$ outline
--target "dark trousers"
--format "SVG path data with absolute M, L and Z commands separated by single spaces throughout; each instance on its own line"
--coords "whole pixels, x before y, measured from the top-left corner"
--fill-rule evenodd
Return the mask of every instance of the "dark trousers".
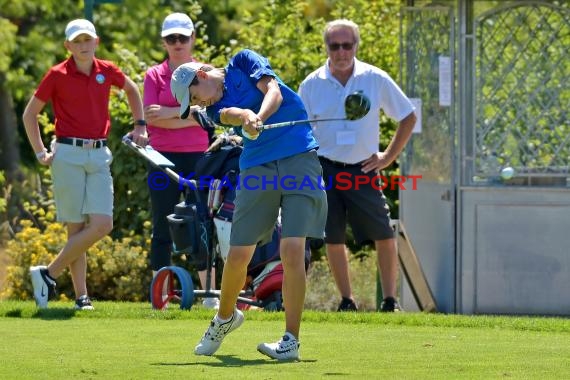
M 149 165 L 147 182 L 149 189 L 151 201 L 152 223 L 152 232 L 150 258 L 150 263 L 152 270 L 156 271 L 163 267 L 171 265 L 171 257 L 172 241 L 170 237 L 168 221 L 167 216 L 173 213 L 175 205 L 184 200 L 184 189 L 175 181 L 171 179 L 162 171 Z M 203 153 L 198 153 L 160 152 L 167 158 L 175 164 L 173 170 L 185 179 L 193 179 L 189 176 L 194 172 L 197 161 L 202 157 Z

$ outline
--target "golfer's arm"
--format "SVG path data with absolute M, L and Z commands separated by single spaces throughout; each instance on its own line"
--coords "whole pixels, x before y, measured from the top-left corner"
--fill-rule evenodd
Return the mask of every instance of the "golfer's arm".
M 235 107 L 229 107 L 227 108 L 223 108 L 220 112 L 220 122 L 225 125 L 236 126 L 242 126 L 242 116 L 246 109 Z
M 399 126 L 396 131 L 389 145 L 384 152 L 387 158 L 392 162 L 395 160 L 402 151 L 407 143 L 411 135 L 416 121 L 416 117 L 414 112 L 412 112 L 401 121 L 400 120 Z
M 264 122 L 280 108 L 283 98 L 277 80 L 273 77 L 268 76 L 264 76 L 258 81 L 257 86 L 260 91 L 265 94 L 262 104 L 258 113 L 258 115 L 263 122 Z
M 38 122 L 38 115 L 44 107 L 46 103 L 34 96 L 33 95 L 26 107 L 22 117 L 26 133 L 29 141 L 35 153 L 40 152 L 45 149 L 44 143 L 43 143 Z
M 279 109 L 283 99 L 277 80 L 274 78 L 269 76 L 265 76 L 257 82 L 257 88 L 265 94 L 259 111 L 256 115 L 264 122 L 274 113 Z M 229 107 L 222 110 L 220 114 L 220 120 L 222 124 L 237 126 L 243 125 L 242 124 L 243 113 L 247 110 L 237 107 Z

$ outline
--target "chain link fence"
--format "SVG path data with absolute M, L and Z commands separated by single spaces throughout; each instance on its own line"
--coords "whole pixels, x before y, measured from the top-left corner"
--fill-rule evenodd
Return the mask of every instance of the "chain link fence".
M 520 185 L 567 185 L 570 160 L 570 124 L 569 120 L 570 100 L 570 12 L 567 2 L 538 2 L 504 2 L 475 16 L 475 106 L 475 159 L 474 182 L 495 183 L 504 167 L 513 167 L 515 175 L 510 183 Z

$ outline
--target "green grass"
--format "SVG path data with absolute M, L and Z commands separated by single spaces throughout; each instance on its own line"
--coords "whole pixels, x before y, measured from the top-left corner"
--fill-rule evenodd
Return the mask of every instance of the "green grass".
M 518 378 L 555 379 L 570 378 L 570 319 L 557 318 L 470 316 L 411 313 L 390 314 L 368 313 L 341 313 L 306 311 L 301 332 L 301 363 L 277 363 L 256 352 L 256 346 L 259 342 L 276 340 L 283 331 L 283 314 L 254 311 L 246 311 L 246 323 L 227 337 L 219 351 L 212 357 L 193 356 L 192 350 L 208 325 L 213 312 L 196 307 L 189 311 L 182 311 L 173 307 L 163 312 L 151 310 L 148 304 L 105 302 L 97 302 L 95 312 L 73 312 L 70 303 L 50 303 L 50 309 L 38 311 L 32 302 L 1 301 L 0 306 L 0 379 L 158 379 L 165 378 L 252 379 L 348 378 L 361 379 L 392 378 L 411 379 L 481 379 Z

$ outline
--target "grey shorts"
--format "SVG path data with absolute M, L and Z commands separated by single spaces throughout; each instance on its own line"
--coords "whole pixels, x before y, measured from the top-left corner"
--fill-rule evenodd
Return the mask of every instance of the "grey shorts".
M 57 214 L 57 220 L 62 222 L 79 223 L 86 221 L 89 214 L 100 214 L 112 216 L 113 212 L 113 182 L 110 169 L 110 165 L 113 159 L 111 151 L 106 147 L 95 149 L 90 149 L 58 143 L 55 146 L 55 154 L 51 169 Z
M 240 174 L 238 188 L 236 193 L 235 208 L 230 240 L 230 244 L 234 246 L 243 246 L 268 243 L 271 239 L 275 223 L 281 211 L 282 237 L 308 237 L 323 238 L 326 220 L 327 204 L 326 195 L 322 181 L 322 170 L 315 151 L 310 151 L 243 170 Z
M 360 245 L 371 242 L 393 238 L 394 232 L 390 225 L 390 211 L 382 191 L 369 184 L 357 187 L 354 183 L 349 185 L 347 179 L 353 179 L 357 176 L 368 176 L 370 181 L 379 174 L 375 172 L 370 172 L 366 174 L 361 171 L 360 165 L 339 166 L 326 160 L 321 159 L 326 184 L 328 203 L 328 214 L 326 226 L 326 235 L 325 242 L 331 244 L 344 244 L 346 240 L 346 223 L 350 224 L 356 243 Z M 340 183 L 336 178 L 341 178 Z

